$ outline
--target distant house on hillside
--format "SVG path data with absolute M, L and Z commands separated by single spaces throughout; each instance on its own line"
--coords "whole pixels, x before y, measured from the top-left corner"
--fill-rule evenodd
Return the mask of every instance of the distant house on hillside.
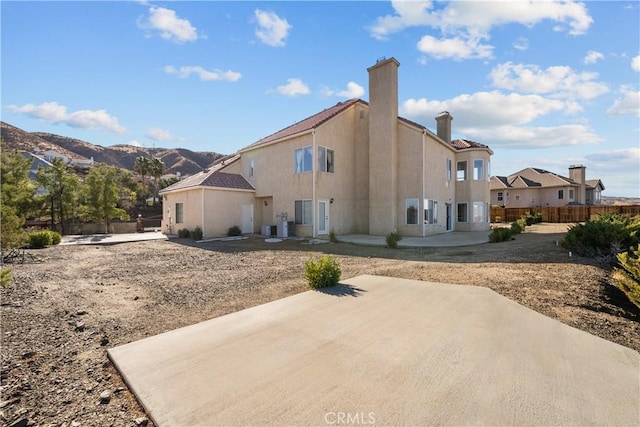
M 35 181 L 39 167 L 46 169 L 52 167 L 52 163 L 35 154 L 26 151 L 22 151 L 21 153 L 23 157 L 31 161 L 30 169 L 28 175 L 29 179 Z M 36 191 L 37 194 L 42 195 L 48 193 L 44 188 L 39 187 Z
M 44 159 L 49 162 L 53 162 L 54 159 L 59 159 L 65 164 L 77 169 L 89 169 L 94 165 L 94 161 L 93 156 L 89 159 L 72 158 L 57 152 L 53 150 L 48 150 L 46 151 L 38 152 L 38 155 Z
M 414 122 L 398 116 L 398 60 L 382 59 L 368 69 L 370 102 L 354 99 L 339 103 L 243 148 L 233 157 L 205 171 L 187 178 L 161 191 L 164 201 L 163 230 L 176 233 L 178 229 L 201 227 L 205 237 L 225 234 L 230 227 L 239 225 L 243 233 L 269 232 L 270 227 L 279 226 L 279 232 L 309 237 L 357 233 L 386 236 L 394 230 L 404 236 L 424 236 L 453 231 L 489 231 L 489 166 L 492 150 L 486 145 L 467 140 L 451 140 L 451 115 L 446 111 L 436 117 L 437 134 Z
M 582 165 L 571 165 L 569 169 L 569 178 L 564 176 L 538 168 L 526 168 L 508 176 L 492 176 L 490 181 L 491 185 L 491 205 L 515 208 L 538 207 L 538 206 L 559 207 L 570 205 L 596 205 L 601 204 L 601 194 L 605 187 L 600 179 L 586 180 L 586 167 Z

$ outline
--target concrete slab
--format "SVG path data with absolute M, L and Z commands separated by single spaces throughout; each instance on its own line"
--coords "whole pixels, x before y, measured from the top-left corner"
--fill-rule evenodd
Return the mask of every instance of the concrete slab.
M 67 235 L 63 236 L 60 245 L 100 245 L 152 240 L 167 240 L 167 236 L 160 232 L 147 232 L 143 233 L 133 233 L 111 234 L 74 235 Z
M 451 247 L 475 245 L 489 242 L 489 237 L 490 231 L 470 232 L 463 232 L 455 231 L 453 232 L 444 233 L 423 237 L 404 237 L 398 243 L 398 247 Z M 379 236 L 360 234 L 350 234 L 348 235 L 340 235 L 336 237 L 341 242 L 375 246 L 386 246 L 386 236 Z
M 157 426 L 270 425 L 334 425 L 357 424 L 398 425 L 595 425 L 636 426 L 640 424 L 640 354 L 632 350 L 565 325 L 519 305 L 486 288 L 453 285 L 361 275 L 325 292 L 307 292 L 108 350 L 109 356 Z

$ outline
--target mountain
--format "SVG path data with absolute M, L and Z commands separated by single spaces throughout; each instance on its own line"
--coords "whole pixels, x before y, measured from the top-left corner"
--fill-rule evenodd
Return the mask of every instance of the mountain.
M 53 134 L 38 132 L 28 132 L 4 122 L 0 122 L 2 139 L 9 148 L 27 151 L 35 153 L 44 151 L 52 150 L 71 158 L 78 159 L 94 159 L 94 161 L 133 171 L 135 160 L 138 156 L 156 157 L 163 161 L 165 168 L 165 174 L 174 174 L 179 172 L 183 176 L 195 174 L 209 167 L 225 156 L 214 152 L 196 152 L 186 149 L 145 148 L 123 144 L 105 147 L 76 139 Z

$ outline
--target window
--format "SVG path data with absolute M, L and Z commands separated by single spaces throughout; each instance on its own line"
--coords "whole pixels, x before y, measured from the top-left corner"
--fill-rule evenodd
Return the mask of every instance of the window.
M 295 224 L 308 225 L 312 224 L 312 200 L 295 200 Z
M 563 190 L 558 190 L 558 199 L 562 199 L 564 198 L 564 194 Z
M 438 202 L 434 200 L 428 199 L 424 199 L 424 224 L 437 224 L 438 209 Z
M 467 179 L 467 161 L 461 161 L 457 162 L 457 181 L 463 181 Z
M 468 220 L 467 203 L 458 203 L 457 206 L 457 222 L 468 222 Z
M 406 199 L 406 225 L 414 225 L 418 224 L 418 219 L 419 199 Z
M 569 200 L 574 200 L 574 191 L 573 189 L 569 189 Z
M 518 194 L 515 195 L 515 200 L 518 201 L 520 200 L 520 195 Z
M 485 221 L 485 217 L 484 208 L 485 205 L 484 202 L 473 202 L 473 222 L 476 223 L 480 223 Z
M 451 159 L 446 159 L 446 181 L 451 181 L 452 175 L 452 163 Z
M 333 173 L 334 171 L 334 151 L 330 149 L 323 147 L 318 147 L 318 170 L 322 172 Z
M 175 214 L 176 222 L 177 224 L 182 223 L 183 223 L 184 220 L 183 219 L 184 214 L 183 210 L 183 203 L 176 203 L 175 206 Z
M 475 159 L 473 162 L 474 172 L 473 179 L 476 180 L 483 180 L 484 178 L 484 163 L 482 159 Z
M 249 163 L 249 175 L 250 177 L 254 176 L 254 160 L 250 160 Z
M 308 146 L 295 150 L 295 172 L 296 174 L 308 172 L 312 171 L 312 146 Z
M 503 201 L 503 194 L 502 192 L 498 192 L 497 195 L 497 201 Z
M 490 180 L 491 174 L 491 163 L 488 159 L 487 164 L 487 180 Z

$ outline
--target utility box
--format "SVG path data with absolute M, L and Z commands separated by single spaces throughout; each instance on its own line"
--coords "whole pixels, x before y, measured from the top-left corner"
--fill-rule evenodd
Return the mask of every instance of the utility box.
M 284 212 L 277 215 L 277 237 L 282 238 L 287 238 L 288 236 L 288 224 L 287 220 L 288 214 Z
M 271 226 L 267 224 L 263 224 L 261 227 L 261 235 L 266 237 L 270 237 L 272 235 L 271 230 Z

